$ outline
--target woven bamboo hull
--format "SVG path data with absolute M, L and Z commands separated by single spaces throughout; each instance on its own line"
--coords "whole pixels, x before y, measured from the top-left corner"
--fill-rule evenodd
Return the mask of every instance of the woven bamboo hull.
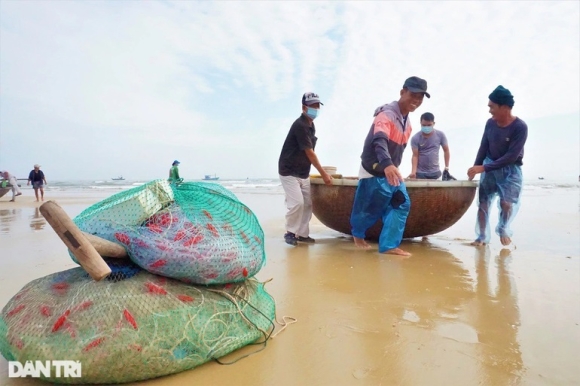
M 477 183 L 468 181 L 436 181 L 417 180 L 405 182 L 411 202 L 411 207 L 403 237 L 408 238 L 431 235 L 443 231 L 457 222 L 464 214 L 472 203 L 475 196 Z M 325 186 L 320 178 L 311 178 L 311 190 L 313 205 L 313 214 L 327 227 L 346 234 L 351 234 L 350 219 L 355 194 L 359 179 L 355 178 L 334 179 L 332 186 Z M 382 221 L 380 220 L 366 231 L 367 239 L 378 240 L 382 226 Z

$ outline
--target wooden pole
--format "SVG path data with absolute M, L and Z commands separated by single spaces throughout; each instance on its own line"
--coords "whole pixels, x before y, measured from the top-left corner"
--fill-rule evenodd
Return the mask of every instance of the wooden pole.
M 83 234 L 91 244 L 102 257 L 120 258 L 124 258 L 128 256 L 126 249 L 122 245 L 85 232 Z
M 72 220 L 60 206 L 55 201 L 48 201 L 40 206 L 40 211 L 50 225 L 57 234 L 77 259 L 80 264 L 95 281 L 99 281 L 108 276 L 111 272 L 110 268 Z

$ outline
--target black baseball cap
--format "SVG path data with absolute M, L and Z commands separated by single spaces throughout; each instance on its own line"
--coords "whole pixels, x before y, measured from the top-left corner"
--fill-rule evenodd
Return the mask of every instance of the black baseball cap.
M 405 80 L 404 86 L 402 87 L 407 89 L 412 92 L 417 93 L 421 92 L 430 99 L 430 95 L 427 91 L 427 83 L 425 80 L 415 76 L 414 76 Z
M 310 106 L 311 105 L 318 103 L 320 103 L 320 105 L 324 105 L 323 104 L 320 100 L 318 94 L 311 92 L 307 92 L 303 95 L 302 100 L 302 105 Z

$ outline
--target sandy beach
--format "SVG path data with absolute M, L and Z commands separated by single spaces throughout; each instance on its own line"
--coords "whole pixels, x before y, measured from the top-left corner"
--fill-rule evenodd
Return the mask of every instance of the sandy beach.
M 256 277 L 262 281 L 273 279 L 265 288 L 276 300 L 278 320 L 287 315 L 298 320 L 268 342 L 266 349 L 231 365 L 220 365 L 212 361 L 190 371 L 134 384 L 146 385 L 452 385 L 579 385 L 578 365 L 580 338 L 580 188 L 576 187 L 525 189 L 521 209 L 513 224 L 515 244 L 503 249 L 495 233 L 489 246 L 476 248 L 468 245 L 474 237 L 475 205 L 451 228 L 424 241 L 418 238 L 404 241 L 402 247 L 414 254 L 408 259 L 378 254 L 376 250 L 364 251 L 355 248 L 351 238 L 329 229 L 312 219 L 311 234 L 317 244 L 292 247 L 284 243 L 284 196 L 279 194 L 238 194 L 238 198 L 255 212 L 265 232 L 267 263 Z M 41 215 L 29 189 L 12 203 L 8 194 L 0 199 L 0 306 L 4 306 L 15 293 L 31 280 L 76 266 L 69 257 L 64 245 Z M 72 218 L 107 195 L 89 193 L 56 196 L 47 194 L 46 199 L 56 200 Z M 6 360 L 0 357 L 0 385 L 15 386 L 48 384 L 34 379 L 9 379 Z M 245 348 L 228 356 L 229 361 L 253 350 Z M 492 222 L 496 221 L 498 211 L 494 208 Z

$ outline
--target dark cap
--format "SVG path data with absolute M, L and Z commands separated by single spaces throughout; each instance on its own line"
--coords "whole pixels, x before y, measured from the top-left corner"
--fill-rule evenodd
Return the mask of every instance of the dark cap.
M 171 165 L 179 164 L 181 163 L 177 160 L 174 160 L 173 164 Z
M 510 107 L 514 107 L 514 98 L 510 91 L 499 84 L 489 96 L 490 101 L 499 105 L 506 105 Z
M 318 94 L 310 92 L 308 92 L 303 95 L 302 100 L 302 105 L 310 106 L 311 105 L 318 103 L 320 103 L 320 105 L 324 105 L 323 104 L 320 100 Z
M 415 76 L 414 76 L 407 79 L 406 80 L 403 86 L 403 88 L 405 88 L 412 92 L 417 93 L 421 92 L 430 99 L 430 95 L 427 91 L 427 83 L 425 80 Z

